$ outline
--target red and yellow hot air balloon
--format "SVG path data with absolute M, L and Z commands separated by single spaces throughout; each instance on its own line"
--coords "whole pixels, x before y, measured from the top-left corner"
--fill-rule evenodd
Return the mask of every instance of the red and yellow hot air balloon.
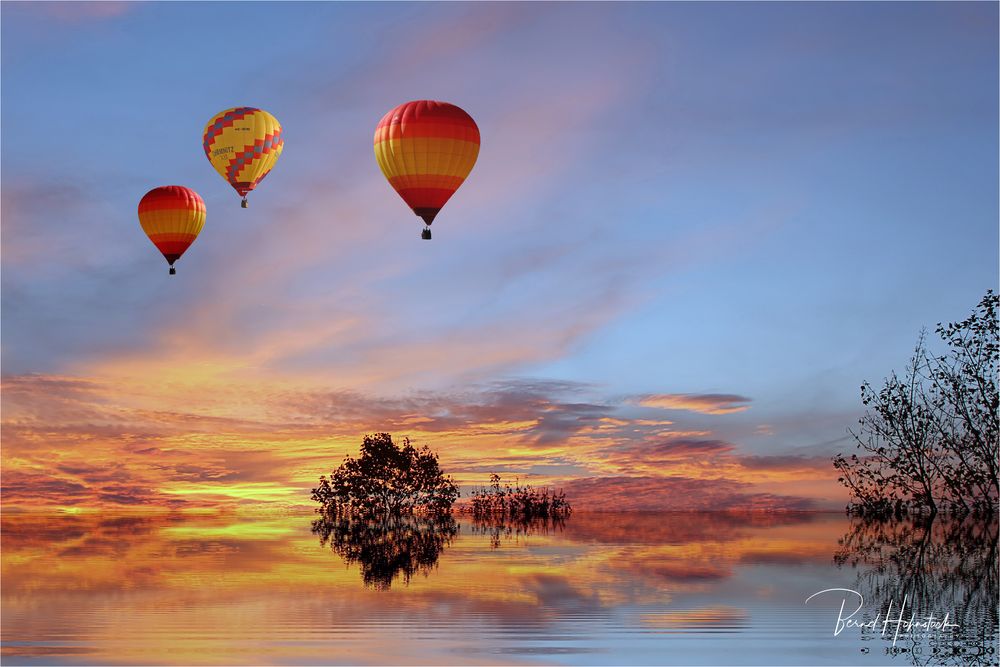
M 169 274 L 174 275 L 176 272 L 173 265 L 183 254 L 197 237 L 204 225 L 206 217 L 206 206 L 201 197 L 193 190 L 180 186 L 162 186 L 150 190 L 141 200 L 138 206 L 138 216 L 143 230 L 170 265 Z
M 205 153 L 212 165 L 220 175 L 227 180 L 242 198 L 241 207 L 247 208 L 247 195 L 272 169 L 283 150 L 282 128 L 275 117 L 263 110 L 251 107 L 235 107 L 218 113 L 207 123 L 203 137 L 203 146 Z
M 468 176 L 476 161 L 480 146 L 480 133 L 474 120 L 462 109 L 452 104 L 436 101 L 422 100 L 408 102 L 389 111 L 377 125 L 374 137 L 374 149 L 377 162 L 388 181 L 401 197 L 426 224 L 421 238 L 431 239 L 430 226 L 440 210 Z

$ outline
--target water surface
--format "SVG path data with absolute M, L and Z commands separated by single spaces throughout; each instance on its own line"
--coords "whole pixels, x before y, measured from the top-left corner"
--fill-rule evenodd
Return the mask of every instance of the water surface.
M 148 517 L 95 515 L 3 516 L 2 649 L 4 664 L 443 664 L 997 664 L 997 522 L 867 523 L 834 514 L 575 514 L 562 525 L 482 525 L 460 517 L 454 522 L 407 521 L 391 525 L 317 521 L 315 515 L 183 515 Z M 904 619 L 950 616 L 944 627 L 898 629 L 897 616 L 905 596 Z M 837 628 L 838 615 L 848 616 L 865 599 L 853 620 L 869 626 Z

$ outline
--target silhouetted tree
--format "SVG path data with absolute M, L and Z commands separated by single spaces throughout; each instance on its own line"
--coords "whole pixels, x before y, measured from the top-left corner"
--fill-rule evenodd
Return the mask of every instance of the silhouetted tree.
M 415 449 L 406 438 L 401 447 L 394 444 L 389 433 L 378 433 L 364 437 L 359 458 L 346 457 L 341 466 L 328 477 L 321 475 L 319 487 L 312 489 L 312 499 L 321 505 L 320 512 L 331 515 L 352 514 L 392 516 L 420 511 L 436 514 L 447 513 L 459 495 L 458 488 L 450 477 L 444 475 L 439 466 L 437 455 L 428 448 Z
M 362 516 L 355 514 L 326 515 L 312 523 L 312 532 L 318 535 L 322 546 L 328 545 L 349 564 L 359 564 L 365 586 L 383 590 L 389 589 L 394 580 L 401 576 L 407 584 L 416 572 L 427 574 L 436 566 L 440 555 L 458 533 L 458 526 L 450 514 Z
M 853 499 L 849 509 L 852 513 L 871 515 L 905 514 L 909 511 L 933 514 L 942 509 L 958 514 L 995 512 L 999 496 L 997 463 L 1000 422 L 997 374 L 1000 351 L 997 316 L 998 298 L 990 289 L 966 321 L 936 326 L 936 332 L 949 349 L 940 357 L 928 350 L 923 333 L 903 376 L 892 373 L 878 392 L 867 382 L 861 386 L 862 403 L 868 408 L 857 432 L 851 431 L 860 453 L 834 456 L 834 465 L 840 473 L 839 481 L 849 489 Z

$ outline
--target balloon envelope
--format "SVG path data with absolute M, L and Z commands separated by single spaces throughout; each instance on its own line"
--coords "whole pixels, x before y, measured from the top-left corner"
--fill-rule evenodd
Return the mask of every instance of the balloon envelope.
M 181 186 L 162 186 L 150 190 L 140 201 L 138 207 L 138 216 L 143 230 L 172 267 L 175 261 L 180 258 L 197 237 L 204 225 L 206 217 L 206 207 L 204 201 L 194 190 Z
M 445 102 L 423 100 L 407 102 L 388 112 L 377 125 L 374 137 L 374 148 L 376 159 L 384 175 L 409 207 L 429 225 L 440 210 L 469 175 L 477 159 L 480 146 L 480 132 L 474 120 L 461 108 Z
M 275 117 L 265 111 L 250 107 L 236 107 L 220 112 L 207 122 L 203 137 L 203 148 L 208 159 L 219 174 L 244 198 L 271 171 L 283 149 L 282 128 Z

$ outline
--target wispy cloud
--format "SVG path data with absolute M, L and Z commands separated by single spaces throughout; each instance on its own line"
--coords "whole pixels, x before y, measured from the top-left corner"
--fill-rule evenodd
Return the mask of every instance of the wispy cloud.
M 627 247 L 595 246 L 584 237 L 572 244 L 546 222 L 546 200 L 574 186 L 581 164 L 605 150 L 598 132 L 625 102 L 641 92 L 649 68 L 643 40 L 608 35 L 603 24 L 607 11 L 593 6 L 574 12 L 572 46 L 550 62 L 537 56 L 550 51 L 545 31 L 554 26 L 566 31 L 566 8 L 501 5 L 471 7 L 415 6 L 413 19 L 426 29 L 385 23 L 391 37 L 370 58 L 336 70 L 329 81 L 316 71 L 287 94 L 287 151 L 256 199 L 248 221 L 215 204 L 211 194 L 224 186 L 200 188 L 212 203 L 205 231 L 182 261 L 178 278 L 165 286 L 161 259 L 141 234 L 128 198 L 105 187 L 51 186 L 68 180 L 58 173 L 36 173 L 4 188 L 4 301 L 9 323 L 4 354 L 15 370 L 63 370 L 71 358 L 76 373 L 129 369 L 153 377 L 213 372 L 225 379 L 294 376 L 355 389 L 447 385 L 503 375 L 565 356 L 578 343 L 638 303 L 645 271 L 629 271 L 628 266 L 659 267 L 657 262 L 638 261 Z M 419 91 L 467 106 L 482 126 L 485 144 L 474 172 L 440 220 L 442 236 L 414 253 L 415 220 L 379 174 L 371 153 L 371 129 L 381 113 Z M 363 128 L 338 137 L 337 170 L 318 179 L 308 146 L 290 137 L 326 136 L 332 94 L 340 110 L 345 88 L 358 96 L 335 126 Z M 599 56 L 586 47 L 593 37 L 617 43 L 612 56 Z M 102 14 L 106 4 L 69 3 L 82 13 Z M 599 220 L 580 221 L 576 226 L 586 235 L 598 228 Z M 122 183 L 121 174 L 95 174 L 95 181 Z M 126 180 L 143 183 L 145 164 Z M 121 298 L 97 300 L 112 291 Z
M 636 400 L 637 404 L 646 407 L 659 408 L 669 410 L 682 410 L 714 415 L 728 414 L 747 410 L 752 399 L 738 395 L 724 394 L 652 394 L 639 397 Z
M 23 3 L 22 7 L 26 10 L 67 23 L 73 23 L 104 20 L 121 16 L 135 9 L 137 3 L 125 0 L 107 1 L 64 1 Z

